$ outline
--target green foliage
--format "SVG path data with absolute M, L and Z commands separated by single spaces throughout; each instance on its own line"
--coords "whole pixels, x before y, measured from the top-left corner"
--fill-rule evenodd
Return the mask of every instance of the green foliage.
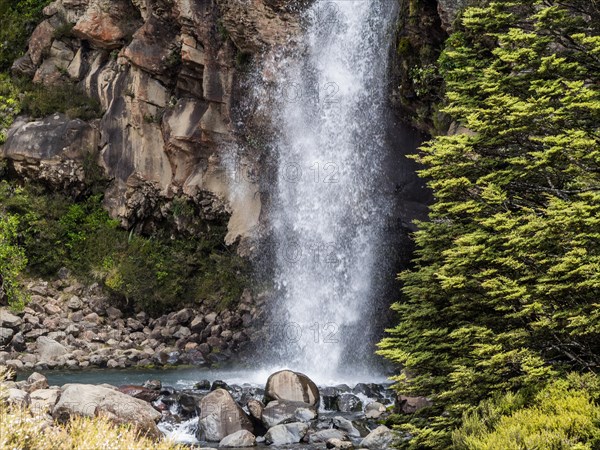
M 45 6 L 50 3 L 50 0 L 0 0 L 0 72 L 3 72 L 10 68 L 14 60 L 21 56 L 25 51 L 28 39 L 35 27 L 43 18 L 42 11 Z
M 437 405 L 425 415 L 406 418 L 403 428 L 415 436 L 406 446 L 413 448 L 449 448 L 451 429 L 460 423 L 464 413 L 499 391 L 507 392 L 538 387 L 559 374 L 571 370 L 595 370 L 600 366 L 600 202 L 600 62 L 599 10 L 592 1 L 504 1 L 466 10 L 456 33 L 450 38 L 439 62 L 447 89 L 446 113 L 473 133 L 439 137 L 426 144 L 417 160 L 426 166 L 422 173 L 436 195 L 429 222 L 421 223 L 415 238 L 418 249 L 414 269 L 401 274 L 404 297 L 393 306 L 401 321 L 380 344 L 380 353 L 403 366 L 403 373 L 396 378 L 400 390 L 434 397 Z
M 0 73 L 0 145 L 6 141 L 6 134 L 15 117 L 20 113 L 21 107 L 18 97 L 19 92 L 10 79 L 8 75 Z
M 89 120 L 101 117 L 102 113 L 101 106 L 99 102 L 89 97 L 75 85 L 70 83 L 64 83 L 50 87 L 32 83 L 20 81 L 19 86 L 24 93 L 21 102 L 21 106 L 22 112 L 35 118 L 41 118 L 58 112 L 66 114 L 69 118 L 73 119 L 78 118 L 84 120 Z
M 19 241 L 29 261 L 28 271 L 39 276 L 53 276 L 64 265 L 78 276 L 89 281 L 100 281 L 118 298 L 131 306 L 137 306 L 152 314 L 157 314 L 180 307 L 187 303 L 205 302 L 216 309 L 228 307 L 239 298 L 248 281 L 247 264 L 223 244 L 225 229 L 218 227 L 208 227 L 200 237 L 172 237 L 167 233 L 157 232 L 152 236 L 143 236 L 121 229 L 118 222 L 111 219 L 101 206 L 102 196 L 93 195 L 78 203 L 57 193 L 48 193 L 35 186 L 16 188 L 4 180 L 0 185 L 0 205 L 14 217 L 19 217 L 18 231 Z M 182 199 L 177 204 L 178 214 L 193 214 Z
M 0 301 L 6 299 L 11 307 L 18 309 L 22 309 L 27 298 L 19 286 L 18 277 L 21 271 L 25 268 L 27 261 L 23 249 L 18 246 L 16 240 L 17 236 L 18 220 L 16 216 L 3 213 L 0 216 Z
M 465 415 L 462 426 L 452 434 L 454 448 L 462 450 L 486 450 L 509 449 L 513 450 L 544 449 L 569 450 L 569 449 L 592 450 L 600 447 L 600 407 L 598 403 L 600 391 L 600 378 L 590 374 L 584 376 L 572 374 L 565 378 L 552 383 L 531 399 L 523 393 L 508 393 L 493 399 L 485 401 L 473 411 Z

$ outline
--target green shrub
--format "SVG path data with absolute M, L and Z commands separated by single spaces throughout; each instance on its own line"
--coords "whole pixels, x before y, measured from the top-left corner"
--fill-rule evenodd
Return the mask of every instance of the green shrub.
M 3 213 L 0 217 L 0 301 L 6 299 L 9 305 L 16 309 L 22 309 L 26 300 L 26 296 L 19 285 L 18 278 L 19 274 L 26 266 L 27 260 L 23 249 L 17 245 L 17 238 L 18 220 L 16 216 Z
M 35 118 L 41 118 L 58 112 L 66 114 L 69 118 L 73 119 L 78 118 L 84 120 L 89 120 L 101 117 L 102 113 L 101 106 L 99 102 L 89 97 L 75 85 L 70 83 L 65 83 L 51 87 L 27 82 L 20 81 L 19 86 L 24 93 L 21 102 L 21 108 L 22 112 Z
M 453 432 L 453 445 L 458 450 L 517 450 L 540 449 L 567 450 L 576 449 L 583 450 L 600 448 L 600 406 L 598 402 L 600 383 L 598 376 L 590 374 L 584 376 L 573 374 L 566 379 L 555 381 L 528 401 L 528 394 L 517 394 L 509 393 L 492 400 L 485 401 L 474 411 L 465 415 L 461 428 Z
M 156 314 L 179 308 L 183 304 L 205 302 L 217 310 L 231 306 L 240 296 L 248 281 L 247 263 L 224 245 L 225 228 L 212 225 L 200 236 L 180 236 L 173 239 L 168 231 L 158 231 L 150 237 L 128 232 L 120 228 L 118 221 L 111 219 L 101 206 L 101 195 L 93 195 L 77 202 L 56 193 L 49 193 L 33 185 L 19 190 L 5 181 L 0 183 L 0 204 L 4 209 L 20 219 L 18 233 L 21 244 L 29 260 L 28 271 L 39 276 L 53 276 L 61 267 L 66 266 L 83 279 L 102 282 L 115 297 L 132 306 L 137 306 L 151 313 Z M 180 199 L 173 202 L 174 215 L 192 215 L 191 205 Z
M 21 112 L 21 105 L 18 97 L 19 91 L 7 74 L 0 73 L 0 145 L 4 143 L 6 139 L 6 134 L 14 119 Z
M 37 25 L 43 18 L 42 9 L 51 2 L 48 0 L 0 0 L 0 72 L 3 72 L 10 68 L 13 62 L 22 55 L 25 51 L 28 39 Z

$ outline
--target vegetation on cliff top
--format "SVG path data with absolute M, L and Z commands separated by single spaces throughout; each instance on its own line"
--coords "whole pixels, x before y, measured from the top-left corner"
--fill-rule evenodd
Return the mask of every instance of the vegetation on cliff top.
M 201 236 L 178 236 L 173 238 L 166 228 L 147 236 L 131 233 L 119 227 L 119 222 L 111 219 L 101 205 L 101 195 L 93 195 L 77 201 L 59 193 L 48 192 L 39 186 L 29 185 L 22 187 L 4 180 L 0 182 L 0 213 L 10 221 L 2 230 L 1 250 L 7 253 L 7 259 L 1 254 L 1 274 L 11 280 L 12 290 L 8 291 L 8 301 L 15 306 L 22 304 L 22 297 L 17 288 L 16 275 L 28 259 L 27 271 L 35 276 L 54 277 L 61 267 L 66 267 L 83 280 L 102 282 L 115 297 L 131 307 L 138 307 L 152 314 L 156 314 L 178 308 L 182 305 L 204 302 L 218 310 L 229 306 L 240 297 L 247 280 L 247 264 L 223 243 L 225 230 L 221 227 L 209 224 Z
M 380 344 L 380 353 L 403 366 L 403 373 L 396 378 L 400 390 L 433 397 L 437 406 L 407 420 L 403 428 L 416 436 L 406 445 L 412 448 L 449 448 L 452 444 L 451 430 L 462 422 L 473 423 L 474 408 L 501 392 L 537 392 L 549 382 L 571 371 L 597 373 L 600 366 L 600 165 L 600 9 L 596 1 L 514 1 L 502 0 L 466 10 L 439 61 L 447 91 L 445 112 L 473 133 L 439 137 L 425 145 L 418 159 L 426 168 L 421 172 L 436 195 L 428 223 L 421 223 L 415 237 L 418 249 L 413 269 L 401 274 L 404 297 L 394 305 L 401 321 Z M 455 441 L 455 448 L 532 448 L 487 445 L 523 419 L 525 428 L 539 419 L 539 411 L 530 407 L 498 423 L 501 430 L 489 431 L 476 446 Z M 581 436 L 582 448 L 592 448 L 599 443 Z M 592 421 L 596 438 L 600 422 Z M 569 448 L 568 439 L 555 448 Z M 570 421 L 569 410 L 560 420 Z

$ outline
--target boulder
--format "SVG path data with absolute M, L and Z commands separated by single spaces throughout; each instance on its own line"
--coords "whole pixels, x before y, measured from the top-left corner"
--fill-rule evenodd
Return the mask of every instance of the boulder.
M 152 402 L 156 400 L 160 395 L 160 391 L 155 389 L 148 388 L 143 386 L 131 385 L 123 385 L 118 388 L 118 391 L 125 394 L 130 396 L 136 398 L 143 400 L 147 402 Z
M 53 409 L 52 416 L 60 422 L 66 422 L 69 418 L 74 416 L 93 417 L 97 416 L 106 417 L 117 424 L 130 424 L 142 433 L 152 437 L 157 437 L 161 435 L 156 425 L 157 421 L 161 418 L 161 414 L 157 411 L 147 402 L 129 396 L 109 387 L 84 384 L 66 384 L 61 389 L 61 397 Z
M 343 431 L 336 429 L 327 429 L 323 430 L 317 431 L 309 435 L 309 443 L 313 444 L 320 443 L 324 443 L 332 439 L 337 439 L 341 441 L 347 440 L 347 435 Z
M 347 433 L 349 436 L 356 437 L 360 437 L 361 435 L 359 430 L 354 427 L 353 423 L 349 420 L 345 418 L 340 416 L 333 417 L 333 426 Z
M 283 370 L 273 374 L 268 378 L 265 390 L 265 397 L 267 401 L 279 400 L 295 402 L 303 402 L 313 406 L 318 406 L 320 398 L 319 392 L 315 383 L 303 374 L 287 370 Z
M 326 443 L 326 447 L 329 449 L 333 449 L 350 450 L 354 448 L 354 445 L 349 441 L 345 441 L 338 439 L 333 438 L 335 439 L 329 439 Z
M 0 346 L 5 346 L 9 344 L 11 342 L 14 332 L 11 328 L 0 327 Z
M 368 404 L 365 409 L 365 417 L 369 419 L 376 419 L 380 417 L 386 410 L 386 407 L 382 404 L 378 402 L 373 402 L 369 404 Z
M 383 450 L 391 448 L 391 444 L 394 439 L 394 434 L 390 429 L 383 425 L 381 425 L 366 436 L 361 442 L 360 446 L 365 448 L 379 450 Z
M 352 394 L 348 393 L 341 393 L 337 399 L 337 409 L 341 412 L 355 412 L 362 411 L 362 403 L 360 399 L 356 396 Z
M 254 399 L 250 399 L 247 403 L 247 405 L 246 405 L 251 416 L 252 417 L 259 420 L 262 420 L 262 415 L 265 407 L 264 406 L 260 401 Z
M 252 447 L 256 445 L 256 437 L 250 432 L 246 430 L 240 430 L 227 436 L 222 439 L 219 444 L 219 447 L 231 448 L 235 448 Z
M 317 416 L 317 412 L 314 407 L 306 403 L 300 402 L 272 401 L 267 404 L 262 413 L 261 420 L 267 428 L 270 428 L 280 424 L 295 422 L 307 422 L 313 419 Z
M 41 336 L 36 339 L 37 348 L 37 352 L 39 355 L 41 361 L 52 361 L 59 357 L 64 355 L 68 353 L 65 347 L 56 341 L 45 336 Z
M 265 441 L 267 444 L 271 444 L 275 446 L 279 446 L 299 443 L 305 436 L 308 430 L 308 425 L 305 423 L 295 422 L 297 423 L 292 423 L 277 425 L 269 429 L 265 435 Z
M 219 388 L 211 392 L 200 400 L 199 433 L 207 441 L 219 442 L 227 436 L 243 429 L 252 432 L 253 428 L 251 421 L 239 405 L 235 401 L 229 392 L 224 389 Z
M 25 407 L 30 405 L 30 395 L 26 391 L 19 389 L 13 388 L 9 388 L 6 392 L 6 402 L 11 405 L 19 407 Z
M 11 313 L 5 309 L 0 309 L 0 327 L 2 327 L 14 329 L 19 327 L 23 322 L 21 318 Z
M 25 385 L 25 390 L 30 393 L 34 392 L 38 390 L 43 390 L 49 388 L 48 382 L 46 377 L 40 373 L 34 372 L 27 379 Z
M 40 389 L 30 394 L 31 404 L 30 408 L 33 414 L 36 415 L 44 416 L 51 413 L 58 399 L 59 395 L 59 389 Z

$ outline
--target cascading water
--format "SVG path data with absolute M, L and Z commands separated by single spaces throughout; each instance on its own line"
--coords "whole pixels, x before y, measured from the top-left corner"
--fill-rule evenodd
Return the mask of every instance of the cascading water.
M 277 289 L 276 316 L 273 333 L 278 343 L 269 359 L 321 379 L 333 379 L 343 363 L 351 364 L 354 370 L 372 354 L 367 316 L 374 294 L 374 275 L 378 267 L 378 254 L 382 247 L 382 230 L 391 208 L 382 192 L 384 188 L 382 164 L 386 153 L 384 116 L 389 53 L 392 26 L 395 22 L 395 0 L 318 0 L 306 11 L 307 27 L 303 42 L 293 54 L 280 61 L 275 75 L 278 99 L 270 114 L 276 133 L 273 147 L 277 164 L 277 177 L 273 187 L 271 217 L 276 256 L 275 280 Z

